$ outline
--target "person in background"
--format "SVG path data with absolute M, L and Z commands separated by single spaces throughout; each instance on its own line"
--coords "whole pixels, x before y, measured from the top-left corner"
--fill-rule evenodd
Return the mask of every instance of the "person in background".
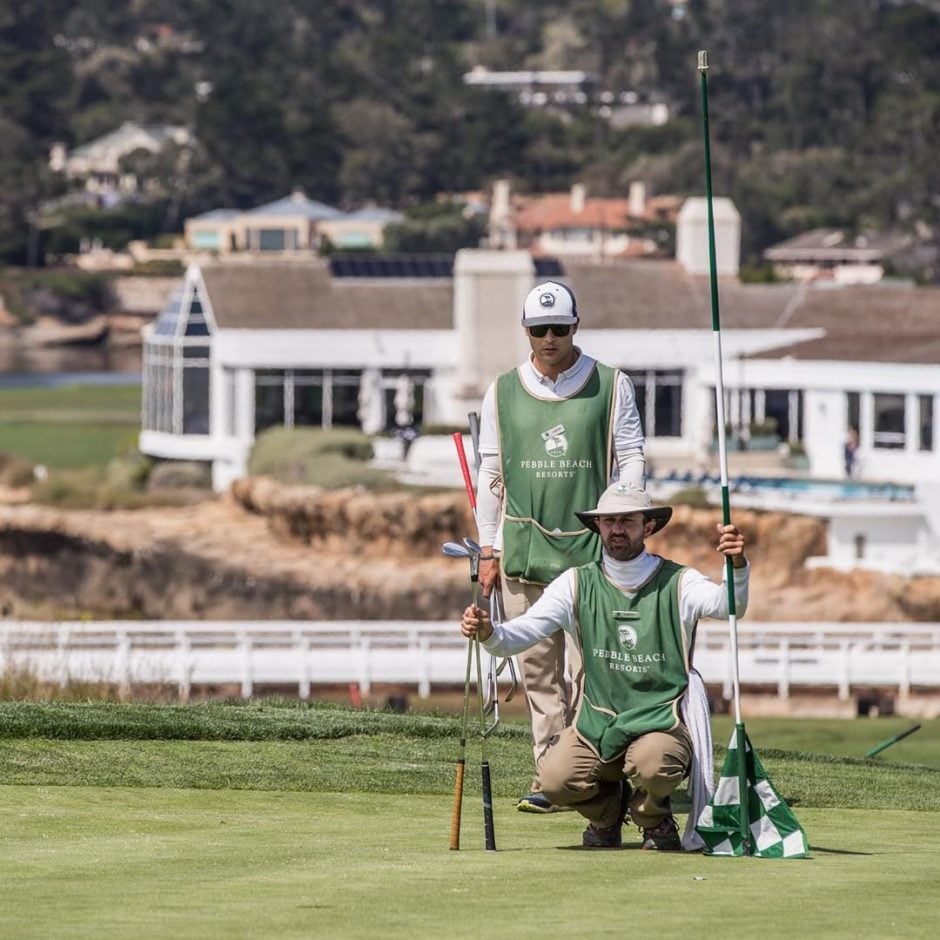
M 859 435 L 857 430 L 854 426 L 849 426 L 846 433 L 844 447 L 844 467 L 846 478 L 853 478 L 856 471 L 857 452 L 860 445 Z
M 599 559 L 601 548 L 596 532 L 578 520 L 572 507 L 593 504 L 613 479 L 643 488 L 645 480 L 644 438 L 632 384 L 627 375 L 588 356 L 573 343 L 580 321 L 575 294 L 567 286 L 552 280 L 538 285 L 525 298 L 521 322 L 532 352 L 520 366 L 498 377 L 483 397 L 479 445 L 481 461 L 477 488 L 479 539 L 482 548 L 480 578 L 484 598 L 499 589 L 505 618 L 521 616 L 541 595 L 546 585 L 565 569 Z M 528 707 L 536 765 L 549 744 L 571 723 L 579 694 L 581 665 L 579 648 L 558 631 L 521 653 L 518 658 Z M 542 793 L 537 771 L 528 793 L 516 803 L 521 812 L 549 813 L 557 809 Z
M 553 805 L 573 807 L 589 821 L 581 840 L 586 848 L 616 848 L 622 845 L 622 825 L 628 815 L 643 832 L 642 848 L 668 851 L 682 848 L 670 801 L 671 793 L 689 772 L 693 753 L 694 716 L 685 719 L 684 698 L 695 673 L 692 664 L 696 626 L 701 617 L 728 617 L 728 589 L 695 570 L 646 551 L 645 541 L 670 521 L 672 508 L 653 505 L 647 492 L 616 482 L 601 495 L 595 509 L 576 513 L 580 520 L 601 535 L 603 558 L 571 569 L 554 580 L 526 613 L 501 624 L 493 624 L 484 609 L 470 605 L 464 613 L 460 631 L 467 638 L 477 637 L 495 657 L 517 654 L 560 633 L 579 645 L 584 665 L 584 688 L 573 726 L 565 728 L 541 758 L 538 771 L 543 794 Z M 744 554 L 744 538 L 736 526 L 718 524 L 718 551 L 733 560 L 736 610 L 743 617 L 748 601 L 749 566 Z

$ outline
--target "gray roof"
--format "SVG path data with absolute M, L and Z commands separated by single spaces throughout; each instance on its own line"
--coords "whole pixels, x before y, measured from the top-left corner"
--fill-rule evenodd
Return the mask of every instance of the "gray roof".
M 276 201 L 249 210 L 245 215 L 270 215 L 291 217 L 302 216 L 314 221 L 337 218 L 344 214 L 334 207 L 309 199 L 299 191 Z
M 404 218 L 403 214 L 394 210 L 385 208 L 372 206 L 373 207 L 365 207 L 348 213 L 341 216 L 342 219 L 361 221 L 388 222 L 397 222 Z
M 145 133 L 157 144 L 161 144 L 173 138 L 176 134 L 187 130 L 184 126 L 167 124 L 140 124 L 136 122 L 128 121 L 108 133 L 93 139 L 73 149 L 70 153 L 69 157 L 81 157 L 92 156 L 104 149 L 125 147 L 141 132 Z
M 721 326 L 726 329 L 824 329 L 824 338 L 784 346 L 760 356 L 774 359 L 789 356 L 802 359 L 940 364 L 940 288 L 879 285 L 843 288 L 816 288 L 792 284 L 742 284 L 729 280 L 719 283 Z M 267 329 L 301 328 L 406 329 L 451 329 L 453 325 L 453 283 L 451 279 L 398 277 L 354 278 L 331 277 L 327 263 L 317 261 L 206 265 L 201 269 L 220 328 Z M 583 326 L 589 329 L 712 330 L 708 278 L 688 275 L 673 261 L 634 260 L 611 264 L 565 263 L 566 280 L 576 293 Z
M 426 279 L 387 279 L 364 281 L 331 278 L 327 266 L 321 262 L 308 263 L 258 264 L 243 265 L 223 264 L 202 267 L 202 273 L 218 326 L 223 329 L 451 329 L 453 324 L 453 293 L 451 281 Z
M 220 221 L 229 220 L 237 217 L 241 214 L 240 210 L 232 208 L 217 208 L 193 217 L 189 220 Z
M 874 232 L 863 232 L 852 237 L 843 230 L 828 228 L 818 228 L 798 235 L 770 247 L 764 251 L 764 257 L 770 260 L 796 262 L 833 261 L 876 262 L 904 247 L 910 241 L 903 236 Z
M 710 286 L 707 278 L 687 274 L 679 262 L 659 260 L 637 259 L 604 265 L 564 261 L 566 279 L 576 294 L 583 327 L 593 329 L 711 329 Z M 784 320 L 798 290 L 794 284 L 766 284 L 744 285 L 729 279 L 719 283 L 721 326 L 736 329 L 767 329 L 776 327 Z

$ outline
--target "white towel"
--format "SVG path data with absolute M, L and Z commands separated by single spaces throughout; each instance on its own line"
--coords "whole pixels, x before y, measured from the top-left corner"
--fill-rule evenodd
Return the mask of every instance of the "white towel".
M 693 668 L 689 673 L 689 683 L 680 704 L 682 719 L 689 732 L 692 744 L 692 760 L 688 784 L 691 807 L 681 842 L 684 851 L 699 851 L 706 844 L 694 829 L 702 811 L 711 799 L 714 791 L 714 775 L 713 752 L 708 702 L 705 686 L 700 673 Z

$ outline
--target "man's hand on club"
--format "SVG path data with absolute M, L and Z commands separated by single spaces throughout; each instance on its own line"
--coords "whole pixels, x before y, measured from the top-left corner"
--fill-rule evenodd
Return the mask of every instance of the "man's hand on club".
M 717 550 L 732 560 L 733 567 L 742 568 L 746 566 L 746 559 L 744 555 L 744 548 L 745 540 L 743 535 L 733 524 L 725 525 L 718 523 L 717 528 L 719 539 Z
M 493 634 L 492 626 L 486 611 L 479 607 L 470 604 L 464 612 L 461 627 L 461 633 L 469 639 L 476 637 L 483 643 Z
M 499 588 L 500 576 L 500 564 L 497 558 L 486 559 L 481 557 L 479 565 L 479 582 L 481 589 L 482 596 L 489 599 L 493 590 Z M 492 549 L 484 549 L 485 554 L 492 554 Z

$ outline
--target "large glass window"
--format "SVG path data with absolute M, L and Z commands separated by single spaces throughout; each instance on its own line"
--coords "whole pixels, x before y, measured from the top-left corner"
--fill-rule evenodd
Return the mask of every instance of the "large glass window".
M 332 424 L 343 426 L 359 426 L 359 389 L 363 373 L 359 370 L 334 370 L 332 374 Z
M 143 419 L 144 429 L 175 435 L 209 433 L 210 386 L 210 354 L 209 337 L 213 331 L 211 316 L 207 314 L 197 281 L 187 278 L 158 317 L 144 344 L 143 357 L 144 385 Z
M 221 242 L 221 237 L 218 230 L 198 230 L 193 233 L 192 239 L 194 248 L 205 250 L 216 250 L 220 248 Z
M 933 396 L 927 395 L 918 395 L 919 431 L 918 447 L 920 451 L 933 451 Z
M 255 425 L 256 433 L 270 426 L 307 426 L 328 428 L 334 426 L 359 426 L 359 391 L 362 375 L 361 370 L 255 370 Z
M 635 388 L 636 401 L 645 437 L 680 437 L 682 433 L 682 388 L 683 374 L 681 370 L 647 370 L 645 371 L 628 371 Z
M 209 434 L 209 348 L 201 346 L 185 346 L 182 351 L 182 434 Z
M 847 408 L 847 425 L 857 431 L 860 429 L 861 397 L 859 392 L 846 392 Z
M 257 370 L 255 374 L 255 429 L 256 433 L 273 426 L 283 426 L 285 422 L 285 374 L 283 370 Z
M 320 427 L 323 423 L 324 376 L 322 370 L 294 370 L 293 422 L 294 426 L 311 426 Z
M 905 396 L 901 394 L 876 393 L 873 397 L 874 425 L 873 444 L 875 448 L 884 449 L 904 449 L 906 441 L 905 408 Z
M 277 251 L 284 250 L 286 245 L 285 230 L 281 229 L 262 229 L 258 231 L 258 246 L 261 251 Z

